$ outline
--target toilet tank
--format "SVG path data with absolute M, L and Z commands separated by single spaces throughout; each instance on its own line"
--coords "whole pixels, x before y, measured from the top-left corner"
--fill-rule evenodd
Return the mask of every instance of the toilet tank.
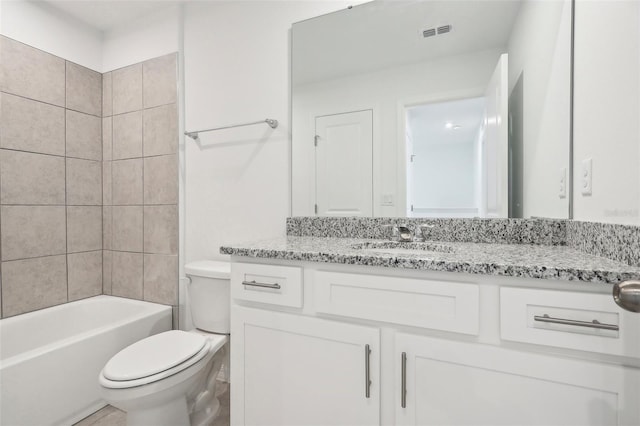
M 193 325 L 198 329 L 209 332 L 225 334 L 230 334 L 230 263 L 221 261 L 206 261 L 191 262 L 185 265 L 185 273 L 191 280 L 187 287 L 188 295 Z

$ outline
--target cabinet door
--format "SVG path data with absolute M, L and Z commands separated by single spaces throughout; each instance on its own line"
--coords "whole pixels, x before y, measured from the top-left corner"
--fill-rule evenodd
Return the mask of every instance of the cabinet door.
M 633 425 L 640 423 L 640 408 L 638 402 L 640 394 L 640 377 L 638 369 L 518 351 L 473 343 L 456 342 L 399 333 L 396 337 L 397 374 L 396 423 L 400 425 Z M 401 361 L 403 352 L 406 354 L 406 405 L 402 409 L 402 374 Z
M 370 425 L 379 424 L 379 357 L 380 337 L 378 328 L 359 326 L 301 316 L 233 306 L 232 310 L 231 351 L 231 424 L 258 425 Z

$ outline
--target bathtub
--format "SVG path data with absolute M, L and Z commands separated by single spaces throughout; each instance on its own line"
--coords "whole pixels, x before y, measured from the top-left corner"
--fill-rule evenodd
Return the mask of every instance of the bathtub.
M 171 329 L 172 321 L 172 309 L 168 306 L 109 296 L 98 296 L 0 320 L 0 425 L 28 425 L 73 424 L 107 404 L 100 398 L 98 375 L 105 364 L 112 356 L 125 347 L 147 336 Z

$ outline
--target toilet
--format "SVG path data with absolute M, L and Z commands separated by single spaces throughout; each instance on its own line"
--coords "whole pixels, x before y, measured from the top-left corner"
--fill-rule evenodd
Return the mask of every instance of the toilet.
M 215 394 L 216 379 L 225 358 L 230 329 L 229 314 L 230 266 L 228 262 L 198 261 L 185 265 L 185 272 L 190 279 L 187 289 L 194 329 L 190 331 L 172 330 L 145 338 L 127 347 L 112 357 L 106 364 L 99 376 L 102 396 L 109 404 L 126 412 L 128 426 L 156 425 L 161 426 L 202 426 L 210 424 L 217 416 L 220 406 Z

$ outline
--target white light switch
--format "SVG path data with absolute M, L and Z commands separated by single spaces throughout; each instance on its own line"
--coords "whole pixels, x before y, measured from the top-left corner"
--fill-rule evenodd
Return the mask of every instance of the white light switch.
M 582 161 L 581 176 L 581 191 L 582 195 L 592 195 L 592 158 L 588 158 Z
M 393 195 L 391 194 L 383 194 L 382 197 L 382 205 L 385 206 L 393 206 Z
M 567 192 L 567 169 L 563 167 L 563 168 L 560 169 L 559 182 L 559 198 L 566 198 Z

